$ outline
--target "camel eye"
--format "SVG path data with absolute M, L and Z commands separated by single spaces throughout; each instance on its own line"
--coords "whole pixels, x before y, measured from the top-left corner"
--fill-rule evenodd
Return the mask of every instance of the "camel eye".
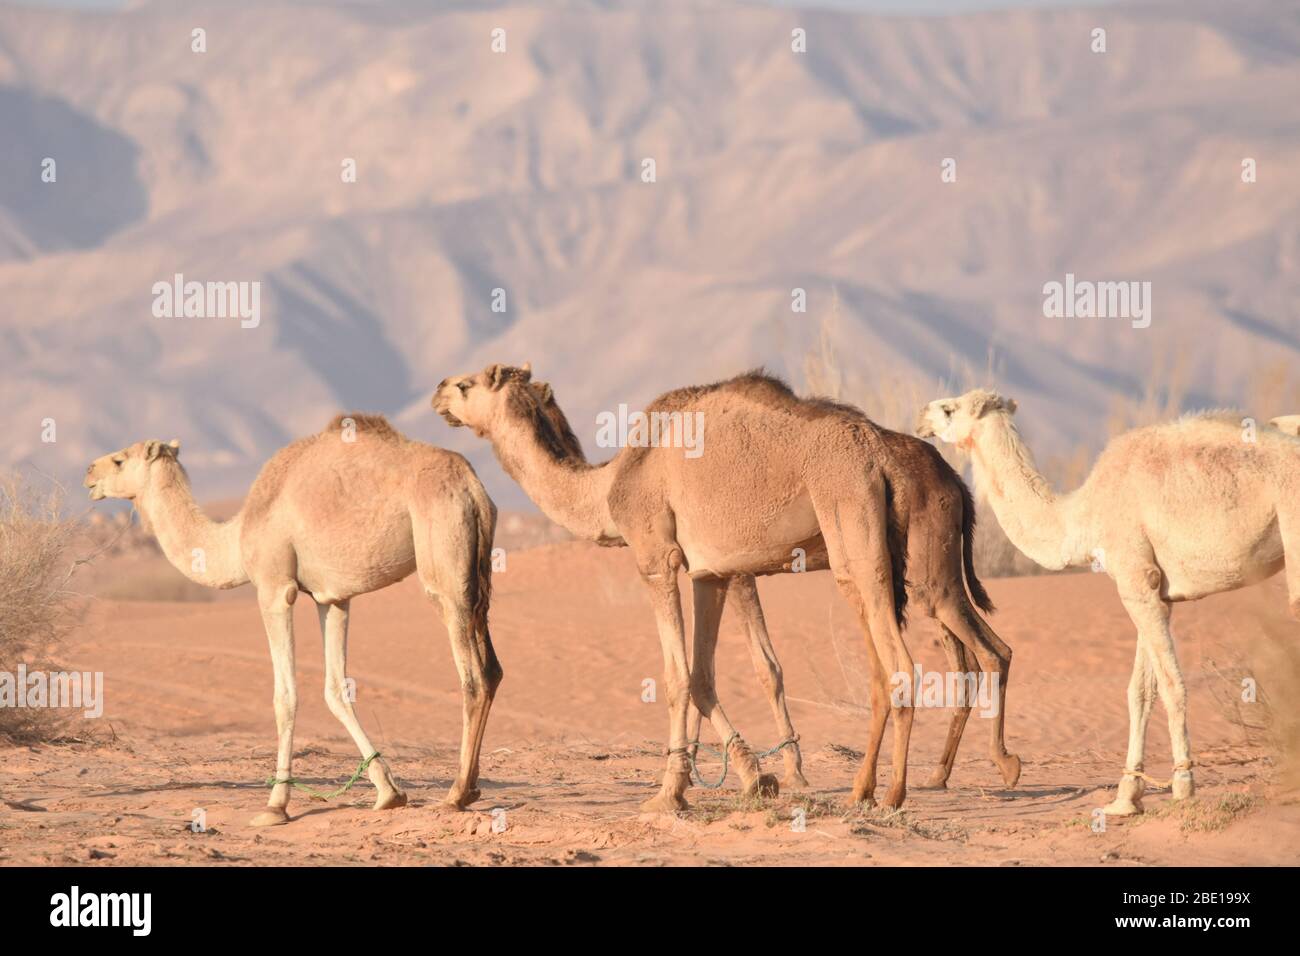
M 462 395 L 466 394 L 469 388 L 471 387 L 471 383 L 467 381 L 463 381 L 459 383 L 458 382 L 456 387 L 459 389 Z
M 115 466 L 120 468 L 124 463 L 124 458 L 116 457 L 111 460 Z
M 943 410 L 945 417 L 949 419 L 952 417 L 954 410 L 951 406 L 947 407 L 944 407 Z

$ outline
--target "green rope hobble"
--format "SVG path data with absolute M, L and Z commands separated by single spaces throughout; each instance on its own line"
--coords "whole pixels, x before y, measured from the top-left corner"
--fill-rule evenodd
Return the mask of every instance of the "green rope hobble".
M 361 777 L 366 771 L 371 763 L 381 755 L 377 752 L 361 761 L 357 769 L 349 779 L 337 789 L 329 793 L 323 793 L 305 785 L 292 778 L 281 780 L 274 776 L 267 778 L 266 785 L 272 788 L 280 784 L 286 784 L 306 793 L 314 799 L 329 800 L 346 793 Z
M 685 751 L 691 766 L 691 771 L 698 785 L 706 789 L 713 790 L 720 789 L 725 781 L 729 764 L 728 752 L 731 740 L 739 739 L 739 733 L 733 733 L 720 750 L 711 746 L 702 744 L 697 740 L 689 743 Z M 719 756 L 722 762 L 721 775 L 716 783 L 710 783 L 704 779 L 698 768 L 695 757 L 695 750 L 700 748 L 707 750 L 715 756 Z M 796 745 L 798 736 L 784 740 L 770 749 L 753 754 L 759 760 L 774 755 L 786 747 Z

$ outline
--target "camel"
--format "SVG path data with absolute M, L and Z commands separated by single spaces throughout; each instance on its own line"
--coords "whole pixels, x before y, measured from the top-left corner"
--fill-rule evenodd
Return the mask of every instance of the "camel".
M 426 594 L 440 604 L 463 691 L 463 723 L 458 774 L 445 800 L 458 810 L 478 799 L 479 755 L 488 713 L 503 675 L 487 627 L 496 509 L 467 460 L 454 453 L 405 438 L 378 415 L 337 416 L 323 431 L 282 448 L 261 468 L 238 515 L 220 524 L 206 517 L 193 499 L 187 474 L 179 460 L 179 442 L 141 441 L 92 462 L 84 480 L 92 500 L 129 499 L 171 563 L 193 581 L 220 589 L 253 583 L 268 639 L 274 672 L 274 706 L 278 735 L 276 771 L 267 807 L 250 821 L 253 826 L 287 824 L 296 708 L 292 606 L 301 591 L 317 604 L 324 646 L 326 703 L 356 744 L 376 793 L 375 811 L 403 806 L 407 799 L 360 725 L 346 689 L 346 652 L 350 599 L 390 585 L 416 571 Z
M 680 435 L 684 416 L 699 415 L 710 427 L 707 451 L 692 459 L 675 446 L 630 444 L 605 463 L 591 465 L 557 432 L 530 383 L 531 368 L 490 365 L 483 372 L 443 380 L 431 404 L 452 426 L 468 426 L 491 441 L 499 461 L 545 513 L 577 536 L 609 546 L 630 545 L 655 610 L 663 653 L 670 720 L 667 764 L 660 792 L 642 805 L 650 813 L 686 809 L 689 704 L 693 702 L 714 727 L 737 768 L 746 793 L 777 791 L 777 780 L 766 775 L 717 702 L 712 665 L 718 625 L 730 579 L 791 571 L 794 555 L 803 555 L 807 570 L 830 569 L 865 630 L 872 667 L 872 743 L 854 780 L 853 800 L 874 804 L 877 753 L 888 717 L 894 717 L 893 777 L 884 805 L 897 808 L 906 794 L 906 763 L 913 708 L 889 693 L 888 674 L 913 672 L 912 661 L 900 634 L 907 597 L 904 580 L 907 545 L 897 503 L 906 498 L 904 471 L 886 450 L 880 430 L 857 410 L 830 402 L 797 399 L 783 383 L 759 373 L 664 394 L 646 409 Z M 694 664 L 688 671 L 677 572 L 685 568 L 692 580 L 695 610 Z M 945 588 L 933 598 L 946 609 L 956 605 L 956 595 Z M 736 467 L 758 455 L 764 467 Z M 948 554 L 961 572 L 961 548 Z
M 1144 773 L 1145 730 L 1157 689 L 1167 714 L 1174 765 L 1170 786 L 1175 800 L 1194 794 L 1193 765 L 1186 719 L 1186 693 L 1170 628 L 1171 604 L 1243 587 L 1270 577 L 1285 566 L 1292 613 L 1300 615 L 1300 441 L 1271 428 L 1252 435 L 1243 430 L 1241 416 L 1222 412 L 1190 414 L 1170 423 L 1133 429 L 1111 440 L 1081 487 L 1068 494 L 1057 494 L 1039 472 L 1012 419 L 1017 403 L 981 388 L 958 397 L 935 400 L 922 409 L 917 431 L 970 451 L 977 491 L 987 495 L 1002 527 L 1018 549 L 1049 570 L 1088 564 L 1112 577 L 1139 636 L 1128 694 L 1130 725 L 1127 759 L 1115 800 L 1103 809 L 1108 816 L 1141 814 L 1144 782 L 1158 783 Z
M 954 618 L 978 662 L 981 650 L 991 657 L 1004 695 L 1012 653 L 968 603 L 961 607 L 963 569 L 975 605 L 991 613 L 993 604 L 976 575 L 972 558 L 975 511 L 967 486 L 945 460 L 917 438 L 882 428 L 881 436 L 897 457 L 910 462 L 909 474 L 913 482 L 931 488 L 942 488 L 943 492 L 909 496 L 916 501 L 908 514 L 908 606 L 921 605 L 940 627 L 942 644 L 953 672 L 965 674 L 972 670 L 967 645 L 938 618 L 934 595 L 948 589 L 958 604 Z M 732 575 L 724 596 L 740 612 L 752 662 L 769 703 L 781 742 L 785 771 L 780 787 L 801 790 L 809 786 L 802 772 L 801 752 L 785 699 L 783 673 L 771 642 L 753 574 Z M 558 440 L 572 460 L 586 461 L 581 445 L 555 399 L 551 385 L 532 379 L 529 383 Z M 954 711 L 942 757 L 933 775 L 920 789 L 945 789 L 971 708 L 968 703 Z M 1008 787 L 1014 786 L 1020 774 L 1020 759 L 1006 751 L 1003 741 L 1004 713 L 1000 705 L 991 732 L 990 751 Z M 695 757 L 702 714 L 692 701 L 688 728 L 690 756 Z M 934 558 L 933 541 L 943 542 L 939 553 L 956 554 L 961 547 L 965 565 Z M 960 515 L 952 506 L 960 499 Z
M 1300 415 L 1286 415 L 1275 417 L 1269 421 L 1269 425 L 1289 435 L 1293 436 L 1300 437 Z
M 783 745 L 781 751 L 785 772 L 779 783 L 779 789 L 795 790 L 809 787 L 802 771 L 802 758 L 798 735 L 793 726 L 785 699 L 783 673 L 770 638 L 757 593 L 757 583 L 753 575 L 740 574 L 729 577 L 725 596 L 739 612 L 743 621 L 752 663 L 767 698 Z M 587 461 L 581 444 L 555 399 L 552 387 L 547 383 L 531 379 L 528 384 L 551 425 L 555 437 L 571 460 Z M 692 700 L 689 708 L 688 731 L 688 753 L 692 761 L 697 754 L 702 714 Z

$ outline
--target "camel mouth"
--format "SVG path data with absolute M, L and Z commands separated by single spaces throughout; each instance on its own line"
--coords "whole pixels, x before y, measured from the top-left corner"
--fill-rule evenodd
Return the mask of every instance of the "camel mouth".
M 89 488 L 89 500 L 96 501 L 102 500 L 107 497 L 97 483 Z
M 436 413 L 440 415 L 447 423 L 453 427 L 464 427 L 465 423 L 459 419 L 445 407 L 441 407 L 435 402 L 433 406 Z
M 447 398 L 443 395 L 442 391 L 446 384 L 444 380 L 435 392 L 430 402 L 431 408 L 453 427 L 463 427 L 464 423 L 454 416 L 449 410 L 449 404 Z

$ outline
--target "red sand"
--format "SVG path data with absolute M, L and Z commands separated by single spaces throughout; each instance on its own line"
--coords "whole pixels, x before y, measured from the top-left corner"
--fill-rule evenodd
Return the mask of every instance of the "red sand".
M 1170 813 L 1167 791 L 1147 795 L 1148 816 L 1091 830 L 1092 810 L 1109 802 L 1122 765 L 1127 729 L 1125 694 L 1136 638 L 1108 578 L 1090 574 L 988 581 L 1000 611 L 991 621 L 1015 652 L 1008 702 L 1007 743 L 1025 762 L 1017 789 L 1005 792 L 986 754 L 987 724 L 973 715 L 948 792 L 911 791 L 902 818 L 848 808 L 848 788 L 866 737 L 865 659 L 859 634 L 826 573 L 765 579 L 760 586 L 813 790 L 752 805 L 738 800 L 734 774 L 723 791 L 690 790 L 691 811 L 676 818 L 640 815 L 637 807 L 658 785 L 667 720 L 665 704 L 641 701 L 642 679 L 663 673 L 653 620 L 628 552 L 569 543 L 510 554 L 508 570 L 496 575 L 491 627 L 506 673 L 485 737 L 481 800 L 463 814 L 439 806 L 454 770 L 460 718 L 459 688 L 442 624 L 412 581 L 353 602 L 350 673 L 358 683 L 358 715 L 412 798 L 403 810 L 373 813 L 368 783 L 329 804 L 294 795 L 289 826 L 257 830 L 245 825 L 265 801 L 275 744 L 270 664 L 252 592 L 217 603 L 98 602 L 62 658 L 66 668 L 105 672 L 105 714 L 93 727 L 106 744 L 0 750 L 0 862 L 9 864 L 554 863 L 1039 864 L 1293 864 L 1300 861 L 1300 805 L 1271 783 L 1276 772 L 1263 735 L 1236 724 L 1218 702 L 1228 684 L 1214 671 L 1248 659 L 1264 620 L 1280 620 L 1286 602 L 1280 581 L 1176 609 L 1175 628 L 1188 688 L 1198 790 L 1194 808 Z M 321 651 L 314 608 L 302 600 L 297 607 L 299 698 L 294 775 L 330 788 L 350 774 L 360 757 L 323 703 Z M 728 715 L 755 748 L 772 744 L 776 734 L 737 625 L 728 612 L 719 645 L 719 693 Z M 913 735 L 911 780 L 922 781 L 939 754 L 949 712 L 920 710 Z M 926 669 L 946 668 L 931 624 L 920 618 L 910 627 L 910 646 Z M 1167 776 L 1170 762 L 1163 710 L 1155 709 L 1149 734 L 1147 771 Z M 1256 801 L 1224 825 L 1196 831 L 1191 825 L 1239 793 Z M 791 814 L 808 806 L 806 831 L 792 831 Z M 208 832 L 190 832 L 192 813 L 203 809 Z M 505 831 L 493 832 L 492 808 L 505 808 Z M 887 734 L 880 794 L 889 779 Z

